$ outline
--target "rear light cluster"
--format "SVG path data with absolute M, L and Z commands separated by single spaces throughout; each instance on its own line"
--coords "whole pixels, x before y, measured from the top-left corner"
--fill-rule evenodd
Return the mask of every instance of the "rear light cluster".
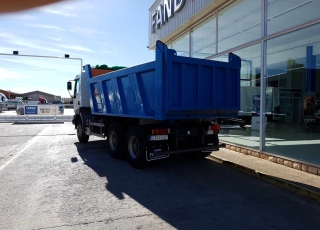
M 170 133 L 170 129 L 152 129 L 152 135 L 166 135 Z
M 211 131 L 218 131 L 219 134 L 220 132 L 220 125 L 218 124 L 214 125 L 209 126 L 208 130 Z

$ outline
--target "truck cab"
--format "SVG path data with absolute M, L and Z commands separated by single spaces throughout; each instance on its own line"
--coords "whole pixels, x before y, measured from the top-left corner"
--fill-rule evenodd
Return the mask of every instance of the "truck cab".
M 90 108 L 89 93 L 86 80 L 84 74 L 78 74 L 74 80 L 75 84 L 74 83 L 74 88 L 72 96 L 73 100 L 73 108 L 76 115 L 78 110 L 82 107 L 86 107 Z M 68 82 L 68 89 L 69 91 L 72 90 L 72 86 L 71 82 Z
M 86 74 L 85 72 L 81 72 L 83 73 L 77 75 L 74 80 L 74 85 L 73 94 L 71 95 L 73 99 L 73 107 L 76 115 L 78 110 L 78 113 L 80 108 L 90 108 L 90 97 L 89 87 L 87 83 Z M 96 77 L 103 74 L 108 73 L 113 71 L 111 70 L 95 69 L 91 69 L 91 71 L 92 77 Z M 72 91 L 72 84 L 69 80 L 68 85 L 68 87 L 67 85 L 68 91 Z

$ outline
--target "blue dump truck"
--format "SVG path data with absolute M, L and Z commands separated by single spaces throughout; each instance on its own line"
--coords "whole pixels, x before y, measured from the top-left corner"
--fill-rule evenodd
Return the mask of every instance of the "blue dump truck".
M 84 66 L 84 72 L 76 76 L 73 97 L 73 104 L 75 112 L 73 123 L 77 131 L 77 137 L 82 144 L 88 142 L 90 134 L 107 139 L 107 152 L 114 158 L 120 158 L 125 156 L 132 166 L 138 168 L 146 166 L 151 161 L 166 158 L 173 154 L 180 153 L 187 157 L 192 158 L 206 157 L 212 152 L 220 149 L 218 135 L 221 128 L 216 119 L 237 117 L 240 106 L 240 77 L 241 59 L 230 52 L 228 62 L 223 62 L 178 56 L 175 50 L 170 49 L 163 43 L 159 41 L 156 44 L 156 60 L 151 62 L 93 77 L 90 65 Z M 72 91 L 72 84 L 70 80 L 67 85 L 68 90 Z

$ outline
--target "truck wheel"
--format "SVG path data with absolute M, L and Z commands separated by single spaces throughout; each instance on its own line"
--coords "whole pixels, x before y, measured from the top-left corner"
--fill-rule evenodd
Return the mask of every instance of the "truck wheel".
M 82 126 L 82 121 L 83 120 L 79 119 L 77 121 L 77 135 L 79 142 L 83 143 L 87 143 L 89 139 L 89 137 L 84 131 L 83 124 Z
M 141 168 L 146 167 L 148 163 L 146 159 L 146 154 L 145 149 L 146 151 L 146 146 L 144 136 L 140 128 L 138 127 L 133 127 L 128 130 L 126 137 L 127 150 L 126 152 L 127 160 L 129 161 L 130 165 L 134 167 L 135 168 Z
M 122 157 L 124 156 L 125 144 L 125 127 L 120 123 L 114 123 L 110 125 L 107 130 L 107 149 L 110 156 L 117 159 Z

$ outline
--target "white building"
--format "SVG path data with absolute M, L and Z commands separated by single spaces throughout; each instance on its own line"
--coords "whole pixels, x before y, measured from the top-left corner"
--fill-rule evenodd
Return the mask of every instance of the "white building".
M 317 102 L 320 98 L 320 0 L 156 0 L 149 9 L 149 35 L 148 46 L 154 50 L 157 39 L 163 41 L 171 48 L 176 50 L 179 55 L 222 61 L 227 61 L 227 53 L 233 52 L 242 58 L 241 77 L 241 110 L 238 115 L 247 120 L 246 129 L 223 129 L 220 136 L 220 140 L 233 144 L 238 145 L 288 159 L 293 159 L 299 162 L 320 165 L 320 121 L 315 118 L 314 113 L 320 108 Z M 253 103 L 254 98 L 260 98 L 260 104 L 266 104 L 266 108 L 260 106 L 260 114 L 268 114 L 267 122 L 264 116 L 252 119 Z M 316 119 L 306 126 L 307 119 Z M 258 130 L 253 128 L 258 121 Z

